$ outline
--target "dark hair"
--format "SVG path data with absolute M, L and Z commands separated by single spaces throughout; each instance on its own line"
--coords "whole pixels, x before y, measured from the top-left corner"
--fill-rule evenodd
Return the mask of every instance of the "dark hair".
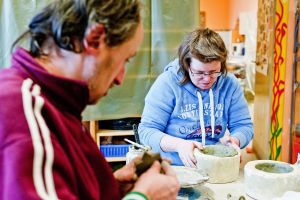
M 212 30 L 207 28 L 203 29 L 197 29 L 187 34 L 185 38 L 181 44 L 178 50 L 179 64 L 180 66 L 179 70 L 185 75 L 181 81 L 182 85 L 186 83 L 190 80 L 189 71 L 191 60 L 192 57 L 204 63 L 209 63 L 213 61 L 221 61 L 221 72 L 226 75 L 227 74 L 226 63 L 227 55 L 228 53 L 225 45 L 222 39 L 219 34 Z
M 132 37 L 135 32 L 137 27 L 141 20 L 140 12 L 141 6 L 139 0 L 55 0 L 36 15 L 32 19 L 29 25 L 29 29 L 18 38 L 13 45 L 13 49 L 24 37 L 29 37 L 30 41 L 30 47 L 29 51 L 35 58 L 43 54 L 41 48 L 46 40 L 51 37 L 60 48 L 78 53 L 83 51 L 83 39 L 87 28 L 90 24 L 97 23 L 104 25 L 106 36 L 106 43 L 110 46 L 116 46 L 126 41 Z

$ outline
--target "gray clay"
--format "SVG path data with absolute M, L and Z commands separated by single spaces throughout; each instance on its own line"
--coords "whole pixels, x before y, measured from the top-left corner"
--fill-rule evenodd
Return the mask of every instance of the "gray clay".
M 255 166 L 256 169 L 266 172 L 273 173 L 289 173 L 293 171 L 293 168 L 287 164 L 277 163 L 260 163 Z
M 204 154 L 211 155 L 219 157 L 232 157 L 238 154 L 238 153 L 234 148 L 230 146 L 220 145 L 206 145 L 202 151 Z

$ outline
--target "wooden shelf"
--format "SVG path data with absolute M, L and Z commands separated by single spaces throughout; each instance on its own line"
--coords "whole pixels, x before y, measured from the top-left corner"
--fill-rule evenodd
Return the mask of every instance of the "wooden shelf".
M 134 135 L 133 130 L 111 130 L 103 129 L 99 129 L 97 133 L 96 134 L 96 141 L 98 146 L 100 147 L 100 142 L 101 144 L 100 140 L 102 140 L 99 138 L 104 137 L 121 136 L 125 136 Z
M 109 162 L 115 162 L 126 161 L 126 157 L 106 157 L 106 160 Z
M 112 130 L 104 129 L 100 129 L 96 134 L 97 137 L 106 136 L 119 136 L 134 135 L 133 130 Z
M 89 128 L 92 136 L 96 142 L 99 148 L 100 148 L 101 141 L 101 137 L 111 137 L 126 136 L 130 136 L 134 135 L 134 134 L 133 130 L 117 130 L 103 129 L 99 129 L 99 121 L 89 121 Z M 126 157 L 124 156 L 122 157 L 106 157 L 106 160 L 109 162 L 121 162 L 126 161 Z

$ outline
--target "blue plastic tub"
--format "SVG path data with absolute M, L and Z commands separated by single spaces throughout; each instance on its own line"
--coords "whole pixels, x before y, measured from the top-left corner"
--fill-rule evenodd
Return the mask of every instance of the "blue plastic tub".
M 125 157 L 127 152 L 129 151 L 130 144 L 124 144 L 120 145 L 102 145 L 100 146 L 100 150 L 104 155 L 106 157 Z

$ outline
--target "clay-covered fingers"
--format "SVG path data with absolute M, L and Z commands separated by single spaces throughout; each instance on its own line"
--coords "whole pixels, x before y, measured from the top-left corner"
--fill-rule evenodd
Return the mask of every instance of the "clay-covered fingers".
M 191 152 L 189 152 L 188 157 L 188 161 L 189 167 L 197 168 L 196 167 L 196 162 L 197 162 L 195 157 L 193 153 L 193 151 Z
M 226 135 L 219 139 L 219 140 L 222 144 L 227 145 L 230 143 L 230 139 L 229 135 Z
M 126 165 L 118 170 L 115 171 L 114 174 L 115 179 L 118 181 L 120 189 L 122 195 L 124 195 L 132 189 L 136 180 L 137 180 L 137 176 L 135 172 L 135 165 L 133 162 Z
M 136 168 L 134 162 L 130 162 L 130 163 L 115 171 L 114 173 L 114 177 L 120 182 L 126 182 L 135 181 L 137 179 L 137 175 L 135 174 Z
M 229 135 L 225 135 L 225 136 L 219 139 L 220 142 L 225 145 L 230 145 L 234 147 L 234 148 L 239 147 L 236 149 L 239 149 L 240 143 L 239 139 L 235 137 L 233 137 Z
M 172 160 L 169 158 L 162 158 L 162 160 L 170 164 L 172 163 Z
M 195 141 L 193 141 L 194 144 L 196 148 L 200 149 L 201 151 L 203 148 L 203 147 L 202 143 Z
M 155 198 L 151 198 L 149 199 L 166 200 L 164 199 L 169 200 L 176 199 L 178 192 L 180 188 L 180 185 L 176 175 L 176 173 L 169 163 L 162 161 L 162 163 L 155 161 L 152 166 L 149 170 L 151 173 L 151 170 L 155 170 L 155 172 L 160 173 L 161 169 L 165 172 L 164 174 L 160 174 L 158 175 L 160 178 L 156 180 L 160 180 L 162 185 L 164 185 L 165 189 L 158 194 L 155 194 L 156 197 Z M 164 183 L 165 181 L 165 185 Z
M 229 145 L 235 149 L 240 155 L 240 164 L 242 161 L 242 157 L 241 150 L 239 144 L 240 146 L 240 142 L 238 138 L 230 136 L 227 137 L 229 138 L 227 138 L 229 142 L 226 144 Z
M 160 173 L 161 169 L 161 165 L 160 164 L 158 161 L 154 161 L 152 165 L 148 170 L 147 172 L 150 173 L 148 172 L 155 173 Z
M 229 143 L 238 147 L 240 146 L 240 142 L 238 138 L 233 136 L 228 136 L 227 141 L 228 139 Z
M 179 155 L 180 158 L 185 166 L 190 167 L 196 168 L 196 165 L 197 161 L 193 153 L 195 148 L 203 149 L 201 148 L 203 148 L 202 144 L 196 141 L 190 141 L 186 140 L 179 145 L 181 146 L 178 146 L 177 151 Z
M 195 168 L 196 166 L 196 160 L 194 156 L 193 152 L 184 152 L 182 153 L 183 152 L 179 153 L 179 156 L 185 166 L 190 167 L 191 167 Z

